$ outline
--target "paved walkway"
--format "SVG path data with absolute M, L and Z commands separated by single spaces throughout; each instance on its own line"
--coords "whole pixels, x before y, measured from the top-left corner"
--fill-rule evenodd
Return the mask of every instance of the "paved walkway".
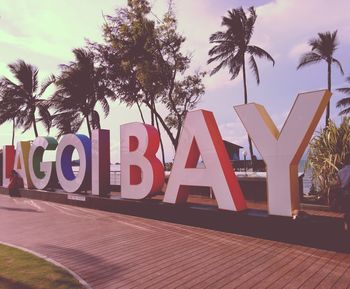
M 0 194 L 0 240 L 30 249 L 54 259 L 77 273 L 95 289 L 120 288 L 290 288 L 350 288 L 350 254 L 344 254 L 259 239 L 220 232 L 105 212 L 21 198 L 11 198 Z

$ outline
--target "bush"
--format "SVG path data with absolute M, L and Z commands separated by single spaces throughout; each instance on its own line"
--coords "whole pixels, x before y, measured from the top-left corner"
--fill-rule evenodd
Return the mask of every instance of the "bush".
M 342 121 L 338 128 L 333 121 L 329 120 L 328 126 L 316 134 L 311 141 L 306 164 L 306 168 L 310 168 L 312 171 L 312 180 L 315 191 L 321 198 L 325 199 L 329 203 L 330 188 L 337 182 L 337 174 L 340 168 L 344 167 L 344 161 L 350 154 L 350 129 L 349 120 L 346 116 Z

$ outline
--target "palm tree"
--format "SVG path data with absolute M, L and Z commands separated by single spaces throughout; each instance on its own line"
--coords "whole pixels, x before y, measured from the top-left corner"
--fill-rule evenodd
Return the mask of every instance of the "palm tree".
M 250 41 L 253 33 L 255 23 L 257 16 L 254 7 L 248 8 L 249 14 L 248 17 L 242 7 L 228 11 L 228 17 L 223 17 L 221 25 L 225 27 L 225 31 L 218 31 L 210 36 L 210 43 L 216 44 L 209 52 L 210 59 L 208 60 L 208 64 L 219 60 L 219 64 L 211 71 L 211 76 L 223 68 L 228 67 L 231 75 L 231 79 L 235 79 L 242 70 L 243 75 L 244 93 L 244 103 L 248 104 L 248 98 L 246 74 L 246 67 L 247 65 L 246 54 L 249 58 L 249 66 L 253 73 L 258 85 L 260 82 L 260 77 L 255 57 L 265 58 L 275 64 L 275 62 L 271 55 L 263 49 L 254 45 L 250 45 Z M 249 146 L 251 158 L 253 157 L 253 149 L 250 137 L 248 135 Z
M 15 133 L 16 126 L 18 115 L 19 117 L 19 112 L 18 108 L 20 107 L 20 103 L 19 99 L 15 96 L 11 99 L 8 97 L 3 97 L 4 93 L 3 86 L 0 82 L 0 125 L 8 121 L 12 121 L 12 145 L 14 145 Z
M 343 98 L 337 102 L 337 108 L 341 108 L 340 107 L 344 108 L 344 109 L 340 111 L 339 115 L 345 115 L 350 113 L 350 97 L 345 97 Z M 345 94 L 350 95 L 350 87 L 345 87 L 343 88 L 338 88 L 337 91 L 338 91 Z M 346 78 L 347 82 L 350 83 L 350 76 Z
M 337 30 L 332 33 L 331 32 L 319 33 L 317 38 L 311 39 L 308 43 L 311 47 L 311 51 L 304 54 L 300 59 L 297 69 L 299 69 L 308 65 L 319 63 L 321 61 L 326 61 L 327 65 L 327 70 L 328 90 L 331 92 L 332 64 L 336 64 L 342 74 L 344 74 L 341 63 L 333 57 L 334 53 L 338 46 Z M 326 125 L 327 127 L 330 116 L 330 103 L 328 103 L 326 113 Z
M 67 65 L 61 65 L 62 74 L 55 79 L 55 84 L 57 88 L 51 99 L 51 104 L 56 110 L 53 119 L 53 124 L 59 129 L 59 136 L 66 133 L 74 133 L 78 131 L 85 119 L 89 134 L 91 137 L 91 129 L 100 128 L 100 120 L 98 112 L 95 109 L 96 104 L 100 103 L 106 117 L 109 113 L 109 105 L 107 99 L 117 100 L 115 94 L 107 87 L 106 78 L 104 74 L 104 70 L 100 67 L 95 67 L 95 60 L 94 54 L 90 51 L 81 48 L 79 49 L 74 49 L 73 53 L 75 57 L 75 61 L 71 62 Z
M 41 98 L 47 88 L 50 84 L 50 82 L 45 82 L 39 91 L 38 78 L 38 68 L 30 64 L 25 63 L 23 60 L 18 60 L 17 62 L 7 65 L 17 82 L 14 82 L 4 76 L 0 81 L 0 124 L 9 121 L 13 121 L 13 135 L 12 139 L 14 140 L 14 131 L 15 127 L 24 128 L 23 133 L 32 127 L 33 127 L 35 137 L 39 137 L 36 122 L 41 120 L 48 131 L 51 125 L 48 102 Z M 38 111 L 40 118 L 36 119 L 36 111 Z

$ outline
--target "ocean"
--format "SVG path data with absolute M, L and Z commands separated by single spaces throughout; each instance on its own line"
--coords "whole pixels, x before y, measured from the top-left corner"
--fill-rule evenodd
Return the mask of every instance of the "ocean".
M 300 172 L 304 172 L 303 185 L 303 190 L 304 194 L 308 194 L 310 191 L 312 184 L 312 171 L 309 169 L 308 168 L 305 172 L 305 166 L 306 160 L 301 159 L 299 163 L 298 170 Z
M 299 162 L 298 171 L 300 172 L 304 172 L 303 184 L 303 188 L 304 194 L 308 194 L 312 185 L 311 170 L 304 171 L 305 164 L 306 160 L 302 160 Z M 110 175 L 111 185 L 120 185 L 120 164 L 111 164 L 110 169 Z M 77 169 L 72 169 L 75 171 L 79 170 L 76 168 Z

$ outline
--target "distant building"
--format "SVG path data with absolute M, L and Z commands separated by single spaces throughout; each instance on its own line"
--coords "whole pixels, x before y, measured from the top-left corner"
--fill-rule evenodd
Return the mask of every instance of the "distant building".
M 244 148 L 236 144 L 229 142 L 225 140 L 223 140 L 225 147 L 228 153 L 229 157 L 231 161 L 236 161 L 240 160 L 240 152 L 239 150 Z

